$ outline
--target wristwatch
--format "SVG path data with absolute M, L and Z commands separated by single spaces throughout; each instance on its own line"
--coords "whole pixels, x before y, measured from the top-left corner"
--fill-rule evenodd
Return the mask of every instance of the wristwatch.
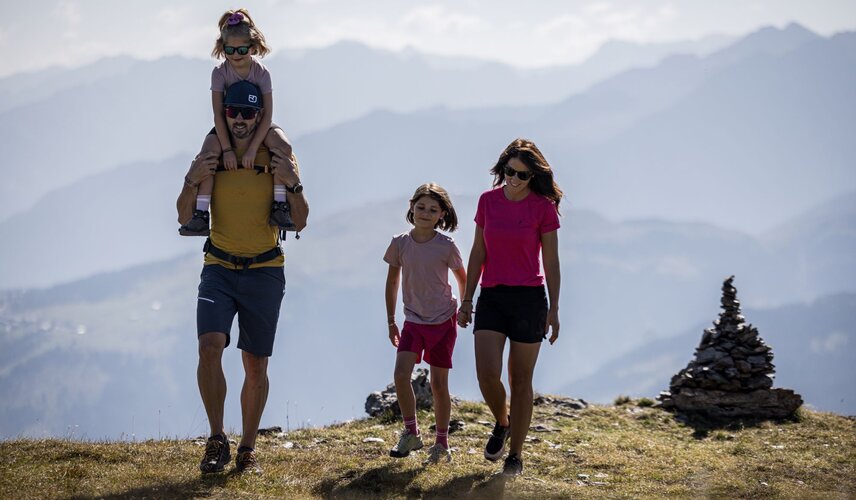
M 285 187 L 286 191 L 287 191 L 294 194 L 298 194 L 302 193 L 303 189 L 302 183 L 298 182 L 291 186 L 292 187 L 287 186 Z

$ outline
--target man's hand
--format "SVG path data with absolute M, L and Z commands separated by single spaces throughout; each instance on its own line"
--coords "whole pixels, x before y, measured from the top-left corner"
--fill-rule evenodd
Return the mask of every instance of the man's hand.
M 238 165 L 235 153 L 231 150 L 223 152 L 223 159 L 224 167 L 228 170 L 236 170 Z
M 196 156 L 192 162 L 186 178 L 188 181 L 197 186 L 204 180 L 209 177 L 214 175 L 218 161 L 218 154 L 213 152 L 209 152 L 205 154 L 201 153 Z
M 273 148 L 269 151 L 272 153 L 271 164 L 271 168 L 274 174 L 274 184 L 283 184 L 287 186 L 293 186 L 300 181 L 298 169 L 292 159 L 291 155 L 286 156 L 284 151 L 279 148 Z

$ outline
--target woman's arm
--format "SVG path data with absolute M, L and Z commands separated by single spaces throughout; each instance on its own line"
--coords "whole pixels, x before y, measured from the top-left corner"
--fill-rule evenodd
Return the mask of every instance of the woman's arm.
M 458 324 L 462 327 L 466 327 L 472 320 L 473 305 L 472 299 L 481 276 L 486 255 L 486 250 L 484 240 L 484 232 L 483 228 L 476 226 L 472 248 L 469 257 L 466 273 L 466 286 L 464 290 L 458 316 Z
M 400 339 L 400 335 L 398 327 L 395 320 L 395 314 L 400 277 L 401 268 L 390 264 L 386 281 L 385 294 L 385 299 L 388 323 L 389 338 L 393 346 L 397 347 Z
M 545 326 L 545 335 L 549 327 L 553 330 L 549 340 L 552 345 L 559 336 L 559 301 L 561 278 L 560 265 L 558 249 L 558 241 L 557 230 L 541 234 L 543 266 L 545 274 L 549 303 L 547 322 Z
M 263 94 L 263 107 L 261 120 L 257 126 L 249 146 L 242 159 L 242 166 L 245 168 L 253 168 L 256 154 L 260 146 L 264 142 L 272 123 L 273 101 L 272 93 Z

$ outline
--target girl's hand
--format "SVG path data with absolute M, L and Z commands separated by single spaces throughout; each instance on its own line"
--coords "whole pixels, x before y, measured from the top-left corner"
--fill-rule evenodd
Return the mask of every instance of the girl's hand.
M 223 152 L 223 161 L 224 167 L 228 170 L 237 170 L 237 161 L 235 153 L 231 150 Z
M 393 346 L 397 348 L 399 344 L 400 338 L 400 333 L 397 324 L 393 323 L 389 325 L 389 338 Z
M 244 154 L 241 160 L 242 167 L 246 169 L 250 169 L 254 168 L 255 159 L 257 152 L 257 148 L 250 147 Z
M 460 327 L 465 328 L 471 323 L 472 319 L 472 312 L 473 306 L 472 301 L 463 301 L 458 311 L 457 318 L 457 322 Z
M 552 333 L 549 339 L 551 346 L 556 341 L 559 335 L 559 331 L 560 327 L 559 321 L 558 310 L 550 308 L 548 312 L 546 321 L 545 330 L 545 336 L 548 330 L 548 329 L 552 329 Z

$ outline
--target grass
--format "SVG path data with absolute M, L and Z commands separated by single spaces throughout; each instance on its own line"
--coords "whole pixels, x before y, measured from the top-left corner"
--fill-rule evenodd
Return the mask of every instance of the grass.
M 485 461 L 481 450 L 493 422 L 485 405 L 463 401 L 453 408 L 453 418 L 465 421 L 464 429 L 450 435 L 450 444 L 456 448 L 453 464 L 423 467 L 424 450 L 400 460 L 388 458 L 387 451 L 395 442 L 399 423 L 368 419 L 316 429 L 304 429 L 281 436 L 260 437 L 257 448 L 264 475 L 242 476 L 228 472 L 203 476 L 196 470 L 204 445 L 201 439 L 140 442 L 79 442 L 67 440 L 19 440 L 0 443 L 0 498 L 76 498 L 297 497 L 521 497 L 569 497 L 606 498 L 634 497 L 849 498 L 856 496 L 856 421 L 838 415 L 801 410 L 797 420 L 701 430 L 680 422 L 672 415 L 638 400 L 617 406 L 595 406 L 576 412 L 545 406 L 536 407 L 532 425 L 542 424 L 553 432 L 530 432 L 524 451 L 524 476 L 508 480 L 496 474 L 502 464 Z M 427 413 L 418 414 L 425 435 L 434 418 Z M 381 437 L 385 443 L 362 443 L 367 437 Z

